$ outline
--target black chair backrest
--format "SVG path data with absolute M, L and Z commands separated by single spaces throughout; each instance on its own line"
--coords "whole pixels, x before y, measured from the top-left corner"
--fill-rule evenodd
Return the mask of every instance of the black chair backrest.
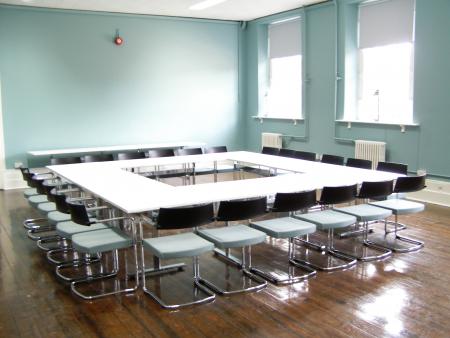
M 32 178 L 33 178 L 34 174 L 29 172 L 22 172 L 24 179 L 29 187 L 36 188 L 36 184 Z
M 278 155 L 281 156 L 285 157 L 294 158 L 295 156 L 295 150 L 288 149 L 284 148 L 282 148 L 281 150 L 280 148 Z
M 67 197 L 63 194 L 58 193 L 57 194 L 56 189 L 52 189 L 51 192 L 51 193 L 53 200 L 55 203 L 57 211 L 62 212 L 60 213 L 70 214 L 70 211 L 67 203 L 66 200 Z
M 395 184 L 394 191 L 396 193 L 401 193 L 412 192 L 424 189 L 425 187 L 425 175 L 421 175 L 423 176 L 412 176 L 398 177 Z
M 174 151 L 173 149 L 152 149 L 148 151 L 148 154 L 150 158 L 169 157 L 175 156 Z
M 113 161 L 114 159 L 112 154 L 98 154 L 96 155 L 85 155 L 81 157 L 81 161 L 85 163 L 92 162 L 98 162 L 109 161 Z
M 83 203 L 76 201 L 67 201 L 67 205 L 71 215 L 71 220 L 75 223 L 82 225 L 89 226 L 95 223 L 90 220 L 85 206 Z
M 225 146 L 212 146 L 214 147 L 209 147 L 204 149 L 204 153 L 206 154 L 213 153 L 218 153 L 227 152 L 227 147 Z
M 365 169 L 371 169 L 372 167 L 372 161 L 363 159 L 349 158 L 348 157 L 346 164 L 346 166 L 351 167 Z
M 407 166 L 408 165 L 399 163 L 391 162 L 378 162 L 376 170 L 390 172 L 400 174 L 407 175 Z
M 32 186 L 37 189 L 36 190 L 38 193 L 39 194 L 45 195 L 46 193 L 46 191 L 43 185 L 44 179 L 38 177 L 34 175 L 33 174 L 32 179 L 33 184 Z
M 321 160 L 322 164 L 323 163 L 338 165 L 344 165 L 344 157 L 340 156 L 327 154 L 323 154 Z
M 79 157 L 65 157 L 63 158 L 51 158 L 50 161 L 51 165 L 59 165 L 70 164 L 81 163 L 81 158 Z
M 375 198 L 384 198 L 393 193 L 393 180 L 389 181 L 371 182 L 366 181 L 361 184 L 360 190 L 357 196 L 359 198 L 366 198 L 370 199 Z
M 220 202 L 217 218 L 218 221 L 231 221 L 251 219 L 252 218 L 261 215 L 265 213 L 267 209 L 267 202 L 266 197 L 260 197 L 260 198 L 241 200 L 224 201 Z
M 176 155 L 179 156 L 192 155 L 196 155 L 203 154 L 203 152 L 201 148 L 181 148 L 183 149 L 179 149 L 176 151 Z
M 42 184 L 42 186 L 44 189 L 46 196 L 47 194 L 47 198 L 50 202 L 54 202 L 54 197 L 52 193 L 50 192 L 56 187 L 56 183 L 53 183 L 48 181 L 44 181 Z
M 316 190 L 311 190 L 311 191 L 288 193 L 276 193 L 274 204 L 271 211 L 278 212 L 288 212 L 300 210 L 309 208 L 317 204 L 316 197 Z
M 279 148 L 270 147 L 266 147 L 266 146 L 262 148 L 261 153 L 263 154 L 274 155 L 278 155 L 279 153 Z
M 191 228 L 203 225 L 209 223 L 213 221 L 214 214 L 214 210 L 213 203 L 208 204 L 177 208 L 161 208 L 158 214 L 156 226 L 159 229 L 176 229 Z
M 145 158 L 145 153 L 143 152 L 126 152 L 122 153 L 118 153 L 117 155 L 117 159 L 120 160 L 125 160 L 140 159 Z
M 28 177 L 29 176 L 25 175 L 30 173 L 29 168 L 25 168 L 21 167 L 18 169 L 20 169 L 23 179 L 28 182 Z
M 312 152 L 302 151 L 295 151 L 294 157 L 297 159 L 305 160 L 310 161 L 316 161 L 316 153 Z
M 323 205 L 329 205 L 350 202 L 355 199 L 357 191 L 357 184 L 348 186 L 326 187 L 323 187 L 319 203 Z

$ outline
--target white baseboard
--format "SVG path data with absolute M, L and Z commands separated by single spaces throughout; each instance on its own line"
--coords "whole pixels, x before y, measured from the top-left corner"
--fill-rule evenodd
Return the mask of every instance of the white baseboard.
M 407 198 L 414 200 L 450 207 L 450 182 L 426 179 L 426 188 L 420 191 L 412 193 L 407 194 Z
M 21 172 L 17 169 L 8 169 L 0 171 L 0 189 L 6 190 L 13 189 L 22 189 L 27 187 L 26 183 L 23 179 Z

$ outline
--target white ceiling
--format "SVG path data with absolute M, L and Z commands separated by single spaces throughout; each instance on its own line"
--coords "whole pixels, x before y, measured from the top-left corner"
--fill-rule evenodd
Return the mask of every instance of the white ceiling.
M 189 7 L 204 0 L 0 0 L 0 3 L 6 4 L 39 7 L 109 12 L 159 15 L 202 18 L 241 21 L 247 21 L 273 14 L 316 3 L 327 1 L 328 0 L 228 0 L 207 9 L 194 11 L 189 9 Z

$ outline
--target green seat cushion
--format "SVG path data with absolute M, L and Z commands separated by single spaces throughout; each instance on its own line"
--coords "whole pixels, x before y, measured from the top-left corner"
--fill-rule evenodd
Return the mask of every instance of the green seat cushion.
M 310 213 L 294 215 L 294 218 L 302 220 L 316 224 L 317 228 L 321 230 L 340 228 L 346 227 L 356 223 L 357 220 L 355 216 L 350 215 L 342 213 L 332 210 L 323 210 L 325 211 L 312 212 Z
M 29 197 L 28 200 L 30 204 L 34 207 L 37 207 L 38 204 L 48 202 L 47 196 L 42 194 L 38 194 L 40 195 L 34 195 Z
M 106 225 L 102 223 L 97 223 L 90 226 L 86 226 L 75 223 L 69 220 L 65 221 L 56 223 L 56 230 L 59 236 L 66 238 L 70 238 L 75 234 L 86 232 L 94 231 L 99 230 L 108 229 L 110 228 Z
M 250 224 L 251 227 L 264 232 L 268 235 L 275 238 L 289 238 L 298 236 L 302 236 L 308 234 L 316 232 L 316 226 L 315 224 L 290 217 L 282 217 L 273 219 L 254 222 Z
M 371 205 L 391 210 L 393 214 L 399 215 L 415 213 L 423 211 L 425 208 L 424 204 L 405 200 L 401 199 L 390 199 L 382 201 L 368 203 Z
M 93 254 L 101 252 L 111 251 L 117 249 L 121 249 L 129 247 L 133 244 L 132 239 L 123 233 L 119 230 L 109 228 L 103 230 L 89 231 L 76 234 L 72 235 L 72 245 L 74 249 L 79 252 Z
M 359 222 L 364 222 L 379 220 L 382 220 L 392 215 L 392 211 L 391 210 L 378 207 L 366 204 L 362 204 L 360 205 L 355 205 L 347 207 L 338 208 L 334 208 L 333 210 L 355 216 Z
M 48 213 L 47 216 L 49 223 L 55 225 L 60 222 L 70 221 L 71 219 L 71 215 L 69 214 L 63 213 L 57 210 L 56 210 Z
M 150 251 L 154 255 L 162 259 L 167 259 L 198 256 L 203 253 L 214 250 L 214 244 L 193 233 L 182 233 L 182 234 L 144 239 L 143 244 L 144 248 Z
M 265 241 L 266 235 L 265 233 L 255 229 L 253 229 L 245 225 L 234 225 L 225 227 L 208 229 L 204 229 L 198 230 L 198 234 L 207 240 L 213 242 L 216 247 L 223 249 L 229 248 L 238 247 L 248 246 L 260 243 Z
M 45 202 L 37 205 L 37 209 L 41 212 L 45 214 L 49 214 L 48 213 L 56 210 L 56 204 L 53 202 Z
M 26 198 L 27 198 L 34 195 L 38 195 L 38 193 L 36 189 L 34 188 L 28 188 L 30 189 L 25 189 L 23 193 Z

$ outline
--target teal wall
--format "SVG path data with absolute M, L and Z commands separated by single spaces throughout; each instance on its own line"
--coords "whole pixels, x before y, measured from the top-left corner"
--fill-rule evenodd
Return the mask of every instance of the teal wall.
M 4 6 L 0 6 L 0 74 L 6 162 L 10 169 L 16 161 L 25 161 L 28 150 L 186 140 L 204 141 L 211 145 L 227 144 L 230 149 L 243 148 L 241 115 L 239 111 L 239 37 L 240 29 L 238 23 L 129 15 L 51 10 Z M 112 43 L 117 28 L 125 41 L 119 48 Z
M 262 26 L 272 19 L 279 19 L 280 15 L 253 21 L 248 26 L 245 32 L 247 44 L 246 56 L 246 80 L 244 109 L 246 115 L 245 132 L 245 144 L 248 149 L 258 151 L 261 145 L 261 132 L 267 131 L 299 136 L 299 139 L 285 138 L 284 146 L 294 149 L 302 149 L 319 153 L 331 153 L 349 157 L 354 156 L 354 144 L 347 140 L 362 139 L 383 141 L 387 143 L 387 160 L 408 163 L 410 171 L 426 169 L 429 174 L 448 179 L 450 175 L 450 153 L 448 149 L 450 145 L 450 59 L 450 0 L 416 0 L 416 20 L 414 102 L 414 119 L 420 126 L 407 128 L 405 133 L 401 133 L 399 126 L 364 124 L 353 124 L 350 130 L 346 124 L 335 123 L 335 104 L 338 112 L 343 108 L 344 79 L 335 87 L 336 38 L 338 42 L 338 74 L 343 75 L 345 71 L 344 55 L 348 46 L 344 43 L 353 36 L 345 33 L 345 22 L 353 13 L 344 12 L 346 6 L 355 2 L 354 0 L 339 0 L 338 20 L 336 25 L 336 7 L 333 2 L 306 8 L 304 17 L 306 29 L 305 75 L 309 80 L 306 86 L 305 99 L 307 121 L 294 125 L 292 121 L 264 120 L 263 124 L 250 116 L 258 115 L 258 56 L 262 47 L 258 40 L 258 32 Z M 339 34 L 335 33 L 339 26 Z M 337 93 L 335 103 L 335 89 Z M 289 15 L 295 12 L 285 13 Z

